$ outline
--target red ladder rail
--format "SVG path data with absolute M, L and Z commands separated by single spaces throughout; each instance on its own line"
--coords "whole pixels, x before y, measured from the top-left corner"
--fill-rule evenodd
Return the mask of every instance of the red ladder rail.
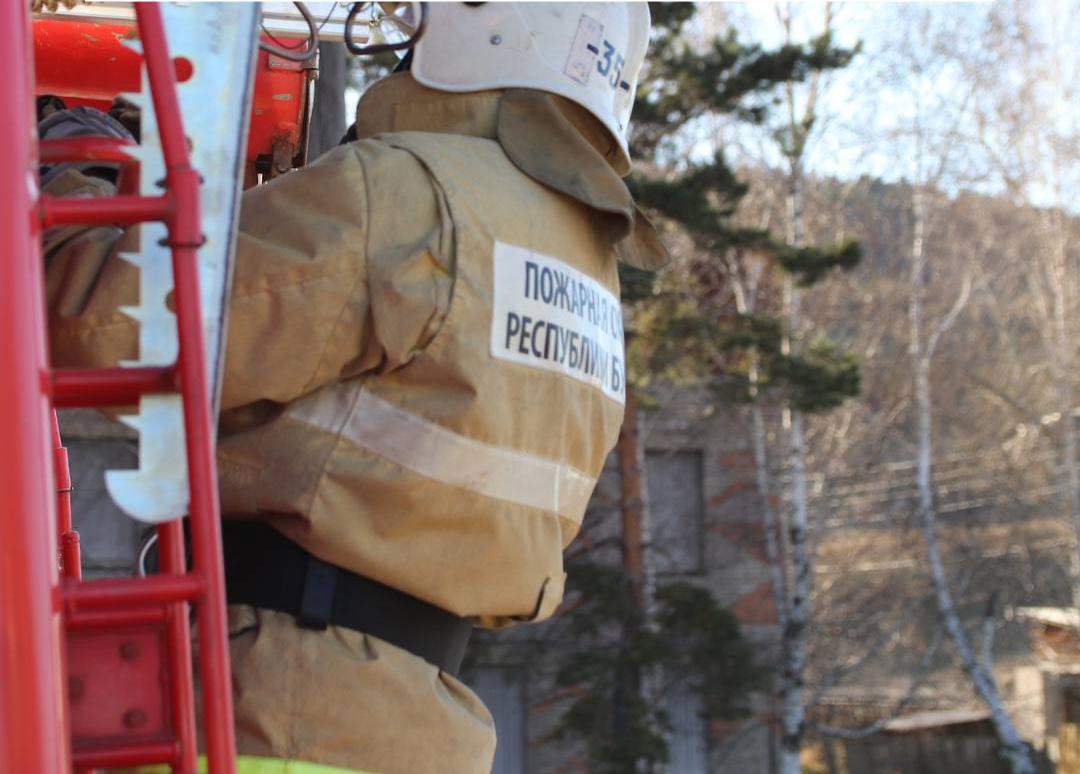
M 55 560 L 56 517 L 55 482 L 49 429 L 48 364 L 46 357 L 39 224 L 35 216 L 37 164 L 32 138 L 35 130 L 33 79 L 29 76 L 31 43 L 28 2 L 5 2 L 0 4 L 0 70 L 7 74 L 0 81 L 0 115 L 5 116 L 0 139 L 0 233 L 4 248 L 0 255 L 0 403 L 0 428 L 5 440 L 0 446 L 0 492 L 3 498 L 0 525 L 0 772 L 64 772 L 69 770 L 62 673 L 62 639 L 57 564 Z
M 235 763 L 221 543 L 214 455 L 214 427 L 204 361 L 196 257 L 201 238 L 197 172 L 191 168 L 159 8 L 143 3 L 135 8 L 166 169 L 163 195 L 148 197 L 124 195 L 88 200 L 35 199 L 36 160 L 33 145 L 21 140 L 33 134 L 32 78 L 5 79 L 0 95 L 14 139 L 0 143 L 0 225 L 10 247 L 0 258 L 0 362 L 9 378 L 0 384 L 0 427 L 16 428 L 0 459 L 0 486 L 12 509 L 0 519 L 0 627 L 19 636 L 0 635 L 0 771 L 66 772 L 75 769 L 165 763 L 183 774 L 196 772 L 195 720 L 188 605 L 194 603 L 198 622 L 206 754 L 211 774 L 233 774 Z M 48 450 L 50 393 L 58 406 L 113 406 L 133 404 L 141 395 L 177 391 L 183 399 L 193 553 L 191 570 L 185 568 L 184 537 L 179 520 L 158 525 L 160 574 L 152 577 L 79 581 L 77 543 L 62 501 L 66 458 L 56 434 L 52 460 Z M 132 224 L 156 220 L 166 224 L 172 259 L 179 352 L 174 367 L 47 370 L 39 236 L 41 226 L 75 223 Z M 168 696 L 156 706 L 125 712 L 124 723 L 136 732 L 82 746 L 70 754 L 63 691 L 75 702 L 83 688 L 73 666 L 70 682 L 62 668 L 61 617 L 68 630 L 69 660 L 102 661 L 91 651 L 116 634 L 121 658 L 144 665 L 139 690 L 158 691 L 159 671 L 168 675 Z M 25 2 L 0 3 L 0 32 L 9 73 L 31 72 L 29 21 Z M 51 161 L 94 159 L 129 163 L 119 142 L 97 139 L 40 143 L 41 158 Z M 57 578 L 56 536 L 64 550 L 65 580 Z M 142 725 L 164 731 L 139 736 Z

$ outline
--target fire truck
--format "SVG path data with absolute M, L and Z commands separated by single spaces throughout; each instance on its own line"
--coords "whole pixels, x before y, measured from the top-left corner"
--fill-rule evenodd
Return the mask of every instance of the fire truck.
M 318 15 L 301 4 L 214 3 L 177 5 L 98 3 L 33 15 L 28 0 L 0 2 L 0 56 L 6 61 L 0 96 L 0 233 L 4 248 L 0 256 L 0 488 L 5 506 L 0 514 L 0 773 L 45 774 L 158 764 L 174 772 L 232 773 L 235 763 L 220 529 L 214 456 L 216 405 L 239 195 L 242 190 L 305 163 L 318 40 L 341 40 L 356 55 L 410 47 L 424 26 L 422 3 L 408 11 L 420 20 L 409 38 L 396 17 L 368 4 L 330 4 Z M 52 369 L 46 347 L 41 235 L 49 227 L 80 225 L 139 226 L 140 249 L 126 257 L 140 269 L 140 305 L 124 310 L 139 323 L 139 360 L 101 369 Z M 105 487 L 122 511 L 156 528 L 157 571 L 133 577 L 82 579 L 79 534 L 72 528 L 69 469 L 55 410 L 70 407 L 127 407 L 121 419 L 139 433 L 139 468 L 106 472 Z M 57 96 L 68 106 L 108 107 L 119 95 L 140 111 L 140 142 L 88 136 L 37 141 L 35 97 Z M 117 195 L 93 199 L 48 197 L 39 190 L 39 165 L 59 163 L 110 164 L 119 168 Z M 196 675 L 201 688 L 202 765 L 196 743 Z M 192 623 L 198 634 L 197 657 L 193 660 Z

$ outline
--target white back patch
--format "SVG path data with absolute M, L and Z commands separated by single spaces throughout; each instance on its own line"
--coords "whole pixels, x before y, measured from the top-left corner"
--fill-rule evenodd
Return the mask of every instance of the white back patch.
M 520 247 L 496 242 L 493 257 L 493 314 L 491 332 L 491 354 L 497 358 L 536 368 L 560 373 L 600 389 L 605 395 L 621 404 L 625 403 L 625 365 L 621 308 L 617 297 L 594 279 L 555 258 Z

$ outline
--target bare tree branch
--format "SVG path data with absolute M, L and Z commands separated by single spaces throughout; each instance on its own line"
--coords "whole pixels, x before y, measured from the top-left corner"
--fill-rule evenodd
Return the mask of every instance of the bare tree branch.
M 940 320 L 927 340 L 924 350 L 924 357 L 928 359 L 932 358 L 939 342 L 944 334 L 950 330 L 966 306 L 970 298 L 973 284 L 973 276 L 969 273 L 964 278 L 960 292 L 949 312 Z
M 984 670 L 992 673 L 993 665 L 993 645 L 996 627 L 997 592 L 993 591 L 989 598 L 983 620 L 982 627 L 981 650 L 981 660 Z
M 933 638 L 921 661 L 920 668 L 909 684 L 908 690 L 887 715 L 868 725 L 860 728 L 850 729 L 821 724 L 814 725 L 817 731 L 825 735 L 851 740 L 863 739 L 880 732 L 893 720 L 900 716 L 907 707 L 913 702 L 931 671 L 932 662 L 943 640 L 944 631 L 943 627 L 937 627 Z

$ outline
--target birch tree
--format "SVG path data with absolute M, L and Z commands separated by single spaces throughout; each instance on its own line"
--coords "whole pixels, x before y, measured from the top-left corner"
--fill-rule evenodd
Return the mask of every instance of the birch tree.
M 808 547 L 808 514 L 806 468 L 806 453 L 802 411 L 784 408 L 784 424 L 788 432 L 791 517 L 788 527 L 792 580 L 791 594 L 783 599 L 788 615 L 782 631 L 781 647 L 783 663 L 781 692 L 783 733 L 781 738 L 780 767 L 781 774 L 797 774 L 801 769 L 799 756 L 805 723 L 804 678 L 813 576 L 813 560 Z M 804 105 L 799 116 L 794 82 L 789 80 L 784 86 L 787 120 L 778 137 L 787 165 L 788 244 L 797 249 L 802 247 L 802 189 L 806 147 L 814 124 L 817 99 L 821 78 L 821 70 L 815 70 L 808 80 Z M 790 276 L 784 278 L 784 302 L 788 331 L 783 340 L 783 354 L 791 354 L 793 340 L 798 341 L 801 324 L 801 293 Z M 777 15 L 784 29 L 786 45 L 792 45 L 792 5 L 777 6 Z M 823 37 L 827 40 L 831 30 L 831 3 L 825 3 Z
M 954 324 L 970 298 L 972 282 L 969 277 L 950 310 L 926 333 L 923 317 L 922 287 L 927 261 L 924 249 L 924 231 L 925 215 L 921 193 L 916 191 L 913 197 L 913 231 L 911 253 L 911 297 L 909 309 L 910 339 L 909 350 L 914 374 L 913 387 L 917 426 L 918 460 L 916 477 L 919 496 L 919 508 L 930 574 L 939 613 L 963 669 L 990 713 L 1003 757 L 1007 759 L 1014 774 L 1034 774 L 1035 770 L 1029 750 L 1020 738 L 1006 710 L 993 673 L 990 646 L 992 629 L 983 632 L 983 659 L 977 658 L 955 606 L 942 559 L 937 536 L 937 519 L 931 479 L 933 462 L 932 429 L 931 364 L 939 342 Z
M 927 269 L 934 258 L 928 253 L 926 236 L 928 221 L 927 192 L 939 189 L 955 157 L 958 130 L 968 109 L 970 92 L 956 105 L 927 105 L 924 95 L 934 93 L 930 85 L 940 79 L 951 64 L 944 59 L 928 12 L 910 18 L 903 45 L 908 73 L 908 95 L 911 100 L 910 124 L 906 129 L 913 178 L 911 197 L 910 292 L 908 311 L 910 361 L 913 374 L 912 386 L 917 445 L 916 483 L 918 492 L 918 508 L 925 546 L 925 552 L 936 605 L 944 628 L 963 669 L 979 697 L 989 711 L 1001 753 L 1015 774 L 1034 774 L 1032 758 L 1007 712 L 991 666 L 989 632 L 984 631 L 983 659 L 978 658 L 956 607 L 939 545 L 932 476 L 934 451 L 931 367 L 939 344 L 956 322 L 971 298 L 974 279 L 969 273 L 951 307 L 931 325 L 925 320 L 924 298 Z M 940 124 L 942 116 L 947 114 L 947 123 Z
M 790 513 L 786 528 L 784 564 L 790 566 L 790 585 L 786 588 L 779 585 L 774 573 L 773 581 L 781 625 L 781 660 L 780 687 L 782 736 L 780 742 L 779 761 L 781 774 L 797 774 L 800 770 L 800 752 L 806 725 L 805 666 L 810 623 L 812 615 L 813 556 L 809 538 L 809 528 L 805 426 L 804 413 L 799 406 L 785 405 L 783 411 L 783 423 L 788 438 L 787 461 Z M 833 26 L 833 5 L 825 2 L 820 30 L 810 43 L 810 47 L 823 55 L 800 82 L 789 78 L 782 87 L 784 118 L 773 134 L 785 163 L 787 222 L 786 244 L 794 252 L 804 248 L 802 190 L 804 182 L 808 146 L 819 119 L 818 110 L 823 80 L 830 71 L 848 64 L 856 52 L 836 47 L 832 42 Z M 790 272 L 783 277 L 783 313 L 786 324 L 781 343 L 781 354 L 790 357 L 800 354 L 803 348 L 802 289 Z M 784 46 L 795 46 L 795 19 L 791 3 L 776 5 L 776 14 L 784 32 Z M 756 463 L 763 467 L 767 462 L 755 446 Z M 759 488 L 764 471 L 758 468 Z M 760 415 L 755 411 L 755 425 Z

